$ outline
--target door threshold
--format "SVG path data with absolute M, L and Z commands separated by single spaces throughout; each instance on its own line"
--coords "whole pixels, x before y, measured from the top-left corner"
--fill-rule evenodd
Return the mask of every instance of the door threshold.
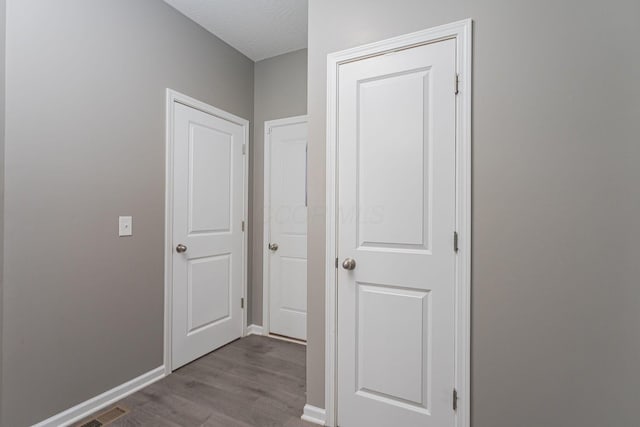
M 266 333 L 265 336 L 283 341 L 294 343 L 302 345 L 307 346 L 307 341 L 289 337 L 286 336 L 273 333 Z

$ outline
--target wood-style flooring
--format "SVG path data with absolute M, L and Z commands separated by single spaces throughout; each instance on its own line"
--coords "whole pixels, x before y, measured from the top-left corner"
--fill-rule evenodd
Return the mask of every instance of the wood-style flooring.
M 305 402 L 306 346 L 260 336 L 252 335 L 231 343 L 179 369 L 169 376 L 135 393 L 118 403 L 131 411 L 108 426 L 126 427 L 137 426 L 170 427 L 308 427 L 315 426 L 300 419 Z

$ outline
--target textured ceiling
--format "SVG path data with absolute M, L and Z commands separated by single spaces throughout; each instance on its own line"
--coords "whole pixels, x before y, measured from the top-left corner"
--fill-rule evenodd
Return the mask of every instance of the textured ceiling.
M 307 47 L 307 0 L 164 0 L 170 5 L 253 60 L 257 61 Z

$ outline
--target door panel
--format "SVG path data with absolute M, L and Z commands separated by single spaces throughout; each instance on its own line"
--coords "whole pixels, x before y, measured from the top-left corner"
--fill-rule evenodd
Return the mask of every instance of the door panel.
M 244 133 L 242 126 L 186 106 L 176 103 L 174 121 L 174 173 L 173 248 L 180 244 L 187 246 L 184 253 L 173 253 L 172 369 L 175 369 L 241 336 L 243 323 L 241 306 L 243 273 L 243 233 L 241 226 L 244 209 L 244 173 L 242 148 Z
M 231 212 L 232 174 L 231 170 L 233 165 L 232 150 L 233 136 L 192 122 L 189 152 L 189 204 L 189 234 L 230 231 Z
M 281 256 L 281 265 L 280 284 L 278 292 L 279 304 L 278 309 L 303 314 L 306 314 L 306 287 L 300 285 L 306 283 L 306 259 L 302 258 L 296 258 Z M 276 327 L 274 331 L 278 331 L 277 324 Z
M 269 332 L 306 341 L 307 297 L 307 209 L 306 203 L 307 127 L 306 120 L 295 123 L 272 126 L 268 141 L 269 147 L 269 198 L 268 202 L 270 242 L 278 245 L 278 249 L 268 253 L 269 277 Z
M 357 349 L 358 354 L 356 378 L 358 393 L 376 396 L 392 404 L 408 404 L 427 410 L 428 379 L 426 371 L 428 367 L 427 355 L 429 304 L 428 292 L 370 284 L 357 283 Z M 385 312 L 395 313 L 395 316 L 380 316 Z M 426 319 L 423 323 L 415 319 Z
M 340 261 L 350 257 L 357 262 L 354 270 L 338 268 L 338 363 L 338 424 L 343 427 L 371 426 L 444 427 L 455 425 L 451 397 L 454 386 L 454 256 L 452 237 L 455 226 L 455 41 L 446 40 L 341 65 L 338 72 L 338 222 L 337 251 Z
M 428 129 L 428 121 L 423 119 L 428 108 L 430 76 L 428 70 L 420 69 L 398 75 L 394 74 L 360 82 L 357 87 L 359 94 L 357 101 L 360 112 L 357 118 L 360 137 L 356 142 L 358 175 L 357 180 L 358 207 L 371 207 L 373 212 L 359 212 L 359 242 L 361 246 L 383 248 L 396 247 L 425 249 L 428 227 L 428 217 L 429 149 L 430 140 L 423 135 Z M 394 181 L 387 180 L 391 174 Z M 369 219 L 366 215 L 376 216 Z
M 231 264 L 231 254 L 224 254 L 218 256 L 202 258 L 188 261 L 188 287 L 187 291 L 188 297 L 188 310 L 189 322 L 188 335 L 193 333 L 216 322 L 228 319 L 231 312 L 231 305 L 230 298 L 232 294 L 230 270 Z

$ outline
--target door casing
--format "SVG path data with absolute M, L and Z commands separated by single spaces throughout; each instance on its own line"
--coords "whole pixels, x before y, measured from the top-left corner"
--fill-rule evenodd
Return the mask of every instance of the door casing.
M 270 174 L 270 157 L 271 147 L 269 130 L 274 127 L 290 125 L 301 123 L 308 123 L 308 115 L 302 115 L 287 118 L 265 121 L 264 126 L 264 167 L 263 171 L 264 175 L 263 228 L 263 296 L 263 321 L 262 325 L 263 335 L 270 335 L 270 294 L 271 290 L 269 260 L 269 252 L 268 245 L 270 241 L 270 205 L 269 205 L 271 185 Z M 277 336 L 280 339 L 284 338 Z
M 472 19 L 467 19 L 448 24 L 329 54 L 327 58 L 327 118 L 326 157 L 326 193 L 327 221 L 326 225 L 325 316 L 325 397 L 326 426 L 336 427 L 338 414 L 336 385 L 337 367 L 337 271 L 335 265 L 337 249 L 337 217 L 338 213 L 337 194 L 337 115 L 338 89 L 337 78 L 340 64 L 449 39 L 456 40 L 456 70 L 458 77 L 458 92 L 456 100 L 456 229 L 452 231 L 452 245 L 454 231 L 458 233 L 458 249 L 455 266 L 455 386 L 458 396 L 456 416 L 456 427 L 470 427 L 470 355 L 471 237 L 471 184 L 472 44 Z
M 220 118 L 241 126 L 243 130 L 243 141 L 244 147 L 243 154 L 243 201 L 244 207 L 243 217 L 244 225 L 242 259 L 242 295 L 244 299 L 242 336 L 247 336 L 247 268 L 248 246 L 248 186 L 249 142 L 249 121 L 168 88 L 166 92 L 166 111 L 165 160 L 165 245 L 164 288 L 164 362 L 165 375 L 169 375 L 172 371 L 172 318 L 173 300 L 172 296 L 173 282 L 173 271 L 172 260 L 174 248 L 173 243 L 173 195 L 174 163 L 173 159 L 174 145 L 174 112 L 175 102 Z

